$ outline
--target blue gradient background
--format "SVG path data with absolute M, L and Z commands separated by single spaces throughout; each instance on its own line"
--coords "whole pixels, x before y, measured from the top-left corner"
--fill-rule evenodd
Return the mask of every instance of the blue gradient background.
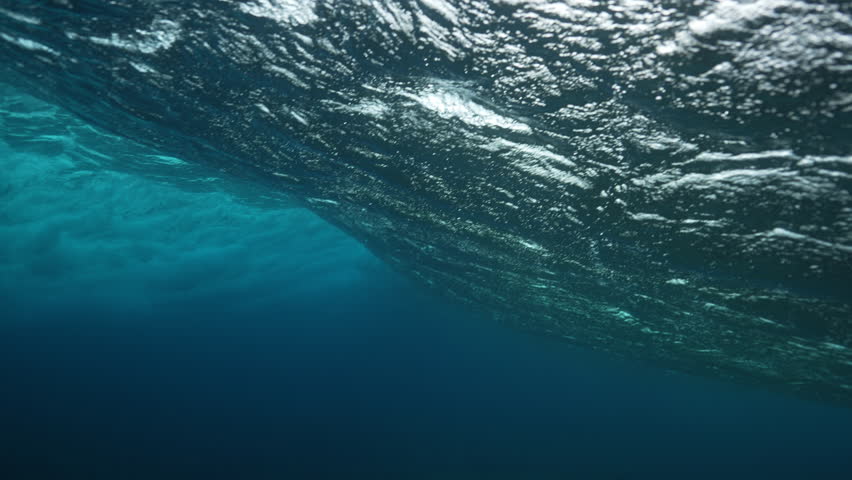
M 44 148 L 53 140 L 15 137 L 15 146 L 0 142 L 0 475 L 9 479 L 296 478 L 535 479 L 566 478 L 846 478 L 852 466 L 852 411 L 680 375 L 582 350 L 554 340 L 524 335 L 418 289 L 382 264 L 356 242 L 301 208 L 253 205 L 221 188 L 196 190 L 131 172 L 91 166 L 70 155 L 75 137 L 61 138 L 64 148 Z

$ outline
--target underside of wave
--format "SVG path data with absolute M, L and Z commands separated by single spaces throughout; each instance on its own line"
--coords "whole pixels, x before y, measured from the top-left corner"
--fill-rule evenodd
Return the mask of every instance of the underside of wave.
M 150 2 L 123 0 L 51 6 L 5 2 L 0 14 L 2 71 L 14 85 L 66 110 L 98 130 L 142 143 L 159 153 L 122 152 L 118 167 L 201 190 L 225 181 L 235 198 L 303 206 L 352 236 L 385 263 L 436 292 L 473 305 L 512 326 L 671 368 L 852 406 L 852 174 L 850 152 L 849 12 L 845 7 L 804 2 L 631 2 L 632 7 L 547 4 L 540 2 L 474 2 L 476 6 L 435 9 L 436 2 L 304 2 Z M 28 143 L 29 134 L 15 135 L 17 116 L 7 115 L 7 142 Z M 47 230 L 43 244 L 55 245 L 64 235 Z M 51 140 L 37 148 L 66 148 Z M 86 162 L 107 161 L 89 152 Z M 97 143 L 117 138 L 99 133 Z
M 325 211 L 339 207 L 338 203 L 314 198 L 302 199 L 165 154 L 93 127 L 61 108 L 36 99 L 9 86 L 2 86 L 0 117 L 4 168 L 0 194 L 3 198 L 0 260 L 2 292 L 19 292 L 3 299 L 7 312 L 26 311 L 34 317 L 33 304 L 48 310 L 54 305 L 81 303 L 89 305 L 106 284 L 110 314 L 135 316 L 164 307 L 178 308 L 200 301 L 217 302 L 221 311 L 250 311 L 286 298 L 298 298 L 302 293 L 335 286 L 363 284 L 367 274 L 374 282 L 382 268 L 364 246 L 299 205 L 305 205 Z M 574 311 L 590 324 L 582 325 L 556 317 L 546 295 L 554 279 L 525 279 L 517 272 L 500 272 L 500 278 L 472 284 L 437 258 L 429 258 L 429 248 L 420 245 L 405 254 L 393 246 L 395 239 L 344 221 L 345 226 L 400 272 L 453 299 L 491 308 L 492 316 L 513 326 L 620 355 L 648 360 L 664 367 L 789 391 L 790 387 L 803 396 L 845 404 L 847 368 L 852 367 L 852 356 L 843 344 L 806 338 L 807 332 L 786 337 L 775 352 L 785 352 L 791 367 L 841 368 L 834 376 L 819 372 L 822 388 L 814 389 L 814 378 L 786 377 L 784 371 L 752 359 L 752 353 L 743 349 L 741 357 L 733 357 L 697 332 L 690 332 L 701 345 L 689 361 L 647 353 L 654 343 L 645 339 L 672 335 L 613 305 L 589 305 L 601 318 L 589 317 L 589 311 Z M 780 329 L 774 321 L 764 317 L 740 315 L 744 329 L 725 334 L 745 346 L 766 342 L 765 332 Z M 531 310 L 520 312 L 512 308 L 511 286 L 530 282 L 543 296 L 523 305 Z M 704 303 L 702 324 L 718 313 L 730 313 L 725 306 Z M 687 287 L 689 280 L 674 278 L 661 287 L 675 290 Z M 536 251 L 536 245 L 521 245 L 520 256 Z M 776 378 L 777 383 L 750 372 L 755 368 Z M 67 218 L 67 211 L 86 212 L 85 218 Z M 722 371 L 718 365 L 741 366 L 742 370 Z M 269 278 L 281 279 L 281 284 L 269 285 Z M 366 214 L 353 217 L 366 224 Z M 96 205 L 77 205 L 82 199 Z

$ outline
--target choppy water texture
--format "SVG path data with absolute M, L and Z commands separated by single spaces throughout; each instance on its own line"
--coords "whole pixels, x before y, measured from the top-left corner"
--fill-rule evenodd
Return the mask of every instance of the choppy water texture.
M 0 73 L 5 81 L 68 110 L 91 125 L 157 149 L 161 161 L 142 156 L 141 169 L 171 161 L 203 166 L 231 182 L 266 186 L 263 201 L 285 201 L 306 206 L 363 243 L 382 260 L 434 290 L 470 302 L 508 324 L 675 369 L 764 386 L 848 405 L 852 404 L 852 306 L 849 293 L 852 278 L 852 5 L 789 0 L 662 2 L 431 1 L 179 1 L 153 0 L 2 2 L 0 6 Z

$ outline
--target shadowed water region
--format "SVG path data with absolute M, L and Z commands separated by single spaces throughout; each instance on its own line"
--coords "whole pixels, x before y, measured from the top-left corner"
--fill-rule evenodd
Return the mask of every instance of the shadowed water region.
M 842 477 L 849 473 L 852 379 L 850 332 L 852 269 L 850 125 L 852 18 L 847 4 L 780 0 L 705 2 L 384 1 L 0 1 L 0 428 L 0 465 L 14 478 L 433 478 Z

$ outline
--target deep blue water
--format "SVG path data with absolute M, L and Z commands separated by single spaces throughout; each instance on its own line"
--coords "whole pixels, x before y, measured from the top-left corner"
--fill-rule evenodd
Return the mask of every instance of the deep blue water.
M 417 288 L 378 261 L 358 243 L 303 209 L 249 205 L 223 190 L 194 190 L 133 174 L 92 167 L 74 143 L 53 149 L 55 138 L 44 135 L 0 145 L 3 196 L 0 233 L 0 386 L 0 460 L 5 478 L 511 478 L 841 478 L 852 469 L 850 438 L 852 411 L 678 374 L 580 349 L 551 338 L 526 335 Z

